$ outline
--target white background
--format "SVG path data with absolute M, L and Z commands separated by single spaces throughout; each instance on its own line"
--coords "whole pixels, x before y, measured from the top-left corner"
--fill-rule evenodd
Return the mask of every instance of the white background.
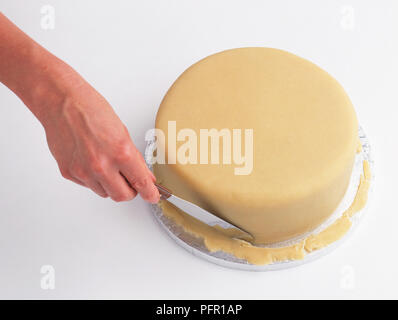
M 376 181 L 371 205 L 362 223 L 349 240 L 329 255 L 298 268 L 266 273 L 253 273 L 227 269 L 200 260 L 175 244 L 154 220 L 147 205 L 141 199 L 119 204 L 98 197 L 89 191 L 61 178 L 55 162 L 48 151 L 42 127 L 18 99 L 4 85 L 0 88 L 0 298 L 208 298 L 258 299 L 279 298 L 398 298 L 397 225 L 398 221 L 397 190 L 397 145 L 398 1 L 265 1 L 197 0 L 121 1 L 75 0 L 71 1 L 1 0 L 0 10 L 37 41 L 71 65 L 108 99 L 127 126 L 140 151 L 144 150 L 144 134 L 153 124 L 158 106 L 167 89 L 182 71 L 201 58 L 224 49 L 246 46 L 263 46 L 281 48 L 313 61 L 333 75 L 346 89 L 356 109 L 360 122 L 371 141 L 376 168 Z M 55 290 L 43 290 L 40 286 L 42 265 L 52 265 L 55 269 Z M 41 7 L 47 3 L 55 8 L 55 28 L 47 31 L 41 27 Z

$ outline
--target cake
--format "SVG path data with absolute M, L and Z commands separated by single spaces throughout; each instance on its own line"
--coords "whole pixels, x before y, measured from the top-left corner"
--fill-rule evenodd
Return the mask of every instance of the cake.
M 192 202 L 247 231 L 253 236 L 252 243 L 264 245 L 278 243 L 308 233 L 324 222 L 333 213 L 345 194 L 350 178 L 358 145 L 358 122 L 352 103 L 342 87 L 332 76 L 311 62 L 295 55 L 278 49 L 252 47 L 227 50 L 207 57 L 188 68 L 171 86 L 160 105 L 155 126 L 165 134 L 158 148 L 165 157 L 165 163 L 154 163 L 154 172 L 158 182 L 180 197 Z M 206 144 L 199 146 L 202 130 L 219 132 L 219 150 L 213 150 L 211 136 Z M 240 157 L 230 156 L 222 149 L 229 144 Z M 194 147 L 186 148 L 186 143 L 190 135 L 196 135 Z M 236 151 L 233 139 L 240 136 L 241 146 Z M 169 204 L 164 204 L 164 211 L 177 210 Z M 202 160 L 200 153 L 204 151 L 208 153 Z M 178 161 L 178 156 L 182 156 L 184 161 Z M 169 151 L 172 144 L 175 150 Z M 180 130 L 186 133 L 179 135 Z M 170 132 L 171 124 L 174 131 Z

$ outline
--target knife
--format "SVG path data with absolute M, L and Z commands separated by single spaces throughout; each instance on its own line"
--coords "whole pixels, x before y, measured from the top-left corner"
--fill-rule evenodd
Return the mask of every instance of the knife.
M 163 186 L 155 183 L 155 185 L 158 189 L 161 196 L 161 200 L 167 200 L 181 210 L 193 217 L 203 222 L 208 225 L 213 225 L 217 224 L 224 228 L 229 228 L 233 227 L 243 232 L 253 238 L 253 237 L 250 233 L 238 226 L 222 219 L 212 213 L 207 211 L 200 207 L 173 194 L 170 190 Z

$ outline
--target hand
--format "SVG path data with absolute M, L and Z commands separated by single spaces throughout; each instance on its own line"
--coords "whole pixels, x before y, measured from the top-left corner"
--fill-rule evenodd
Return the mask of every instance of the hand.
M 47 110 L 52 110 L 41 120 L 45 129 L 49 147 L 58 164 L 62 175 L 66 178 L 89 188 L 102 197 L 110 196 L 114 201 L 127 201 L 133 199 L 139 191 L 142 198 L 148 202 L 155 203 L 159 201 L 159 193 L 154 184 L 156 179 L 145 163 L 144 159 L 133 143 L 126 128 L 105 99 L 78 75 L 75 74 L 62 81 L 67 81 L 65 98 L 61 99 L 58 106 L 49 106 Z

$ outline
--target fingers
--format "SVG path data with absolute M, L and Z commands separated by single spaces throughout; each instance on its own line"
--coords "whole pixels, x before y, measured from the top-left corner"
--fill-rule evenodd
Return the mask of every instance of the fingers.
M 81 181 L 72 175 L 69 170 L 68 170 L 61 168 L 60 169 L 61 175 L 66 179 L 74 182 L 82 186 L 87 187 L 83 181 Z
M 87 187 L 91 189 L 93 191 L 100 196 L 104 198 L 107 198 L 108 196 L 108 194 L 99 182 L 93 179 L 91 179 L 85 183 Z
M 90 178 L 90 175 L 86 174 L 85 175 L 83 170 L 77 169 L 76 167 L 71 170 L 64 169 L 60 169 L 61 173 L 64 178 L 74 182 L 82 186 L 86 187 L 90 189 L 100 196 L 104 198 L 108 197 L 107 193 L 98 181 L 97 182 L 94 178 Z
M 152 173 L 146 165 L 144 160 L 141 154 L 136 150 L 131 156 L 130 162 L 124 162 L 121 167 L 121 172 L 126 178 L 130 184 L 141 196 L 145 201 L 152 203 L 156 203 L 159 201 L 160 197 L 158 190 L 154 184 L 156 180 L 155 176 Z
M 101 197 L 109 197 L 117 202 L 133 200 L 137 196 L 137 191 L 130 184 L 124 176 L 123 177 L 116 166 L 111 166 L 104 162 L 95 161 L 93 160 L 86 166 L 75 163 L 69 170 L 61 170 L 63 177 L 89 188 Z
M 113 200 L 117 202 L 125 201 L 129 201 L 135 198 L 137 194 L 137 191 L 130 187 L 123 176 L 117 171 L 113 171 L 108 175 L 100 178 L 100 182 L 106 192 L 111 198 Z
M 143 200 L 153 203 L 157 203 L 160 198 L 159 192 L 155 185 L 156 179 L 152 172 L 148 168 L 141 154 L 134 146 L 130 140 L 125 148 L 121 148 L 120 152 L 116 152 L 116 156 L 111 160 L 94 154 L 85 158 L 85 161 L 74 161 L 71 166 L 66 170 L 61 170 L 62 175 L 66 178 L 79 184 L 88 187 L 101 197 L 110 197 L 116 202 L 133 200 L 139 192 Z
M 149 170 L 149 167 L 148 169 L 149 173 L 154 184 L 156 182 L 156 178 L 153 173 L 153 172 Z
M 60 168 L 61 173 L 64 178 L 76 183 L 82 186 L 86 187 L 90 189 L 100 196 L 104 198 L 108 197 L 108 195 L 104 189 L 98 181 L 97 181 L 88 174 L 85 173 L 85 170 L 77 166 L 75 166 L 70 169 Z

